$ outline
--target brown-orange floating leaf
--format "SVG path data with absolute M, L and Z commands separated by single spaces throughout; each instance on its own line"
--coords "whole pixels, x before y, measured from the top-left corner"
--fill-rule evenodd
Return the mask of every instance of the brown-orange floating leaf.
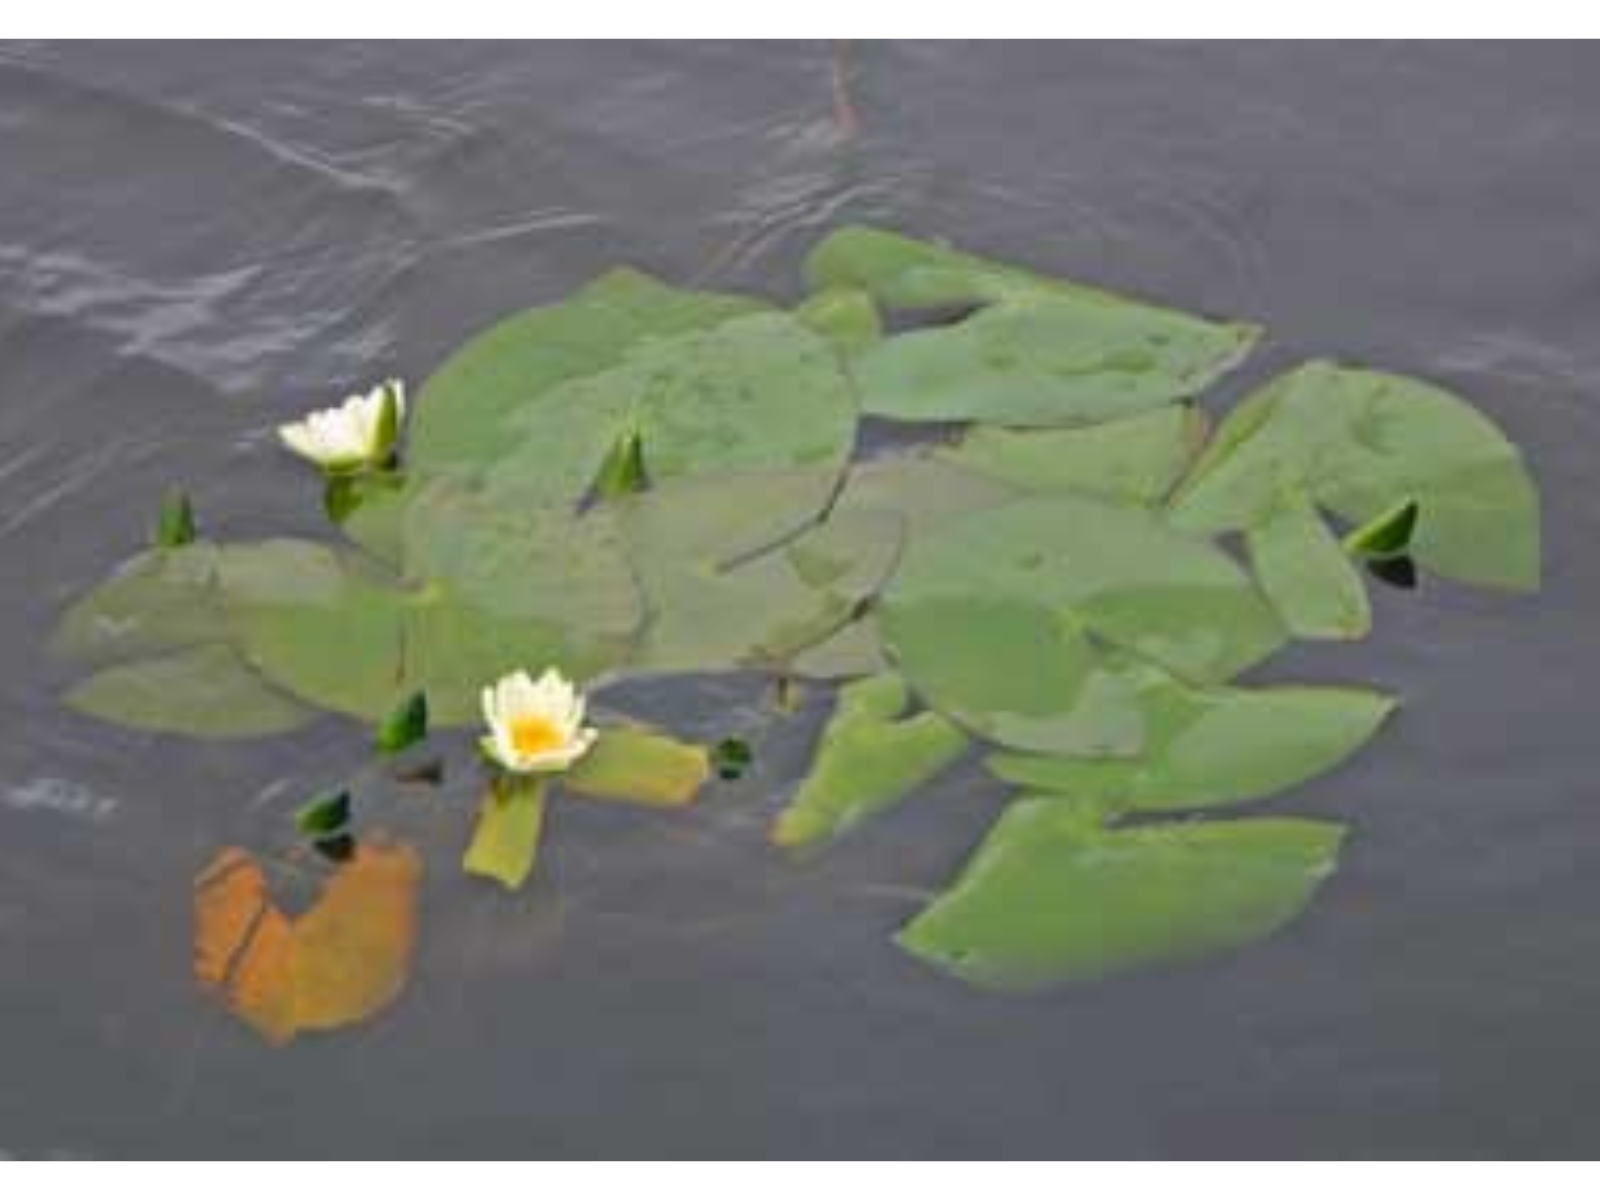
M 417 895 L 423 867 L 411 846 L 368 842 L 329 880 L 316 904 L 292 921 L 273 903 L 265 873 L 255 858 L 239 848 L 225 848 L 195 882 L 195 975 L 202 987 L 217 994 L 228 1008 L 270 1042 L 284 1045 L 302 1031 L 331 1029 L 368 1018 L 392 1002 L 404 987 L 415 945 Z

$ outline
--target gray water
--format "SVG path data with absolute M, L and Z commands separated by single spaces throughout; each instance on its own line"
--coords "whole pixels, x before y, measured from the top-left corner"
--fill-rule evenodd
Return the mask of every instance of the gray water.
M 1589 690 L 1600 669 L 1600 50 L 1552 46 L 904 45 L 48 46 L 0 46 L 0 1110 L 0 1153 L 33 1156 L 1183 1156 L 1592 1155 L 1600 1005 L 1600 712 Z M 1415 594 L 1376 589 L 1376 633 L 1366 644 L 1290 651 L 1273 677 L 1365 682 L 1403 693 L 1407 708 L 1357 760 L 1276 805 L 1354 823 L 1343 869 L 1290 931 L 1235 954 L 1017 1000 L 969 992 L 894 951 L 886 938 L 961 861 L 1000 798 L 974 767 L 958 771 L 819 861 L 797 867 L 766 851 L 763 829 L 805 761 L 826 697 L 786 724 L 765 717 L 756 680 L 660 686 L 636 698 L 689 734 L 745 730 L 759 740 L 760 771 L 683 815 L 571 806 L 554 814 L 538 884 L 509 899 L 458 872 L 472 798 L 450 783 L 428 796 L 375 789 L 364 810 L 418 841 L 429 864 L 419 957 L 403 1000 L 373 1023 L 273 1050 L 197 991 L 190 975 L 191 879 L 221 844 L 283 849 L 292 807 L 363 756 L 364 732 L 337 720 L 270 742 L 213 746 L 116 730 L 66 712 L 40 642 L 60 607 L 138 544 L 168 483 L 189 486 L 208 531 L 229 538 L 323 531 L 314 487 L 272 442 L 276 423 L 390 372 L 418 380 L 468 333 L 509 309 L 556 297 L 623 260 L 678 280 L 794 297 L 799 256 L 821 232 L 848 220 L 882 223 L 1193 308 L 1265 321 L 1272 339 L 1226 394 L 1308 354 L 1332 354 L 1437 378 L 1476 400 L 1525 448 L 1545 494 L 1548 568 L 1544 595 L 1514 600 L 1428 582 Z

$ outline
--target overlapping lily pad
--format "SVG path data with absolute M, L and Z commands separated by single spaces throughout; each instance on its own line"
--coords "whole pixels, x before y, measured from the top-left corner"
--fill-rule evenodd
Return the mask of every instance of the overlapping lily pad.
M 1461 399 L 1429 382 L 1384 373 L 1313 362 L 1270 383 L 1223 424 L 1216 439 L 1174 498 L 1172 517 L 1182 527 L 1208 534 L 1250 529 L 1271 518 L 1281 497 L 1299 492 L 1350 523 L 1365 523 L 1402 501 L 1415 500 L 1420 511 L 1410 550 L 1417 562 L 1438 574 L 1476 584 L 1528 591 L 1539 585 L 1541 552 L 1538 492 L 1518 452 L 1493 423 Z
M 911 332 L 884 342 L 859 356 L 855 371 L 866 413 L 901 420 L 981 420 L 1013 425 L 1068 425 L 1092 423 L 1139 412 L 1198 393 L 1243 359 L 1259 335 L 1259 328 L 1244 323 L 1219 323 L 1010 268 L 880 231 L 856 229 L 838 232 L 813 251 L 807 270 L 815 285 L 863 287 L 891 308 L 982 304 L 988 306 L 955 326 Z
M 1197 682 L 1224 680 L 1280 647 L 1285 636 L 1279 621 L 1235 563 L 1210 544 L 1173 531 L 1150 513 L 1081 496 L 1027 499 L 955 520 L 912 545 L 883 600 L 882 623 L 891 654 L 928 701 L 988 738 L 1022 749 L 1088 755 L 1135 754 L 1144 741 L 1134 698 L 1112 672 L 1102 671 L 1097 642 L 1127 648 Z
M 1004 753 L 990 757 L 989 767 L 1004 780 L 1037 791 L 1053 792 L 1120 811 L 1168 811 L 1231 805 L 1274 795 L 1331 769 L 1364 745 L 1395 706 L 1392 698 L 1355 688 L 1281 686 L 1268 688 L 1192 687 L 1146 665 L 1124 661 L 1124 670 L 1134 689 L 1147 741 L 1137 758 L 1122 760 L 1034 756 Z

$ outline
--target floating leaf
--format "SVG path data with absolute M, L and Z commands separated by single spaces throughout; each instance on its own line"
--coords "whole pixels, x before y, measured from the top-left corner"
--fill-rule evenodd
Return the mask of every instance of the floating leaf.
M 1394 558 L 1405 554 L 1409 549 L 1421 509 L 1416 501 L 1408 498 L 1396 504 L 1349 533 L 1344 540 L 1344 548 L 1351 554 L 1362 558 L 1377 559 Z
M 909 692 L 900 677 L 890 674 L 854 682 L 841 689 L 836 708 L 822 736 L 812 770 L 774 824 L 770 835 L 776 844 L 790 848 L 811 847 L 839 837 L 864 820 L 895 805 L 955 760 L 967 746 L 967 738 L 952 722 L 932 711 L 901 719 L 910 702 Z
M 1266 818 L 1101 829 L 1078 805 L 1052 798 L 1025 798 L 1009 805 L 955 883 L 897 935 L 899 945 L 930 964 L 973 984 L 1011 991 L 1088 978 L 1233 948 L 1268 936 L 1296 916 L 1335 868 L 1345 827 L 1321 821 Z
M 329 518 L 350 541 L 387 564 L 398 565 L 401 557 L 402 520 L 406 508 L 414 494 L 409 477 L 395 471 L 367 471 L 358 473 L 328 476 L 324 484 L 324 509 Z
M 904 521 L 908 537 L 915 538 L 958 516 L 998 507 L 1019 497 L 1019 490 L 989 475 L 977 473 L 921 450 L 872 459 L 852 465 L 832 510 L 835 517 L 858 512 L 892 512 Z
M 475 831 L 463 861 L 463 867 L 468 873 L 494 879 L 510 891 L 520 888 L 534 869 L 543 824 L 547 793 L 546 781 L 540 776 L 515 777 L 497 776 L 485 794 Z
M 849 623 L 892 571 L 902 546 L 903 526 L 891 513 L 837 513 L 826 523 L 804 529 L 826 503 L 832 484 L 812 471 L 707 479 L 681 480 L 633 498 L 628 508 L 618 510 L 652 617 L 631 668 L 638 672 L 704 671 L 778 666 Z
M 620 268 L 599 278 L 563 302 L 517 313 L 469 341 L 438 369 L 419 393 L 409 443 L 411 468 L 428 473 L 450 468 L 483 466 L 502 458 L 518 441 L 506 424 L 515 415 L 539 408 L 553 417 L 545 432 L 550 464 L 562 463 L 583 474 L 575 488 L 587 486 L 597 460 L 568 464 L 562 443 L 577 415 L 546 403 L 544 397 L 562 384 L 614 368 L 641 342 L 712 327 L 734 316 L 761 310 L 765 306 L 753 299 L 676 289 L 639 272 Z
M 805 264 L 806 283 L 814 291 L 830 288 L 860 288 L 890 309 L 926 309 L 966 307 L 1045 292 L 1126 304 L 1125 297 L 958 251 L 942 244 L 914 239 L 889 230 L 863 226 L 846 226 L 830 233 L 810 251 Z
M 785 670 L 799 678 L 824 680 L 848 678 L 876 674 L 888 669 L 889 664 L 884 654 L 882 640 L 875 617 L 868 613 L 852 621 L 824 640 L 807 647 L 789 661 Z
M 168 492 L 163 500 L 153 541 L 156 548 L 173 549 L 193 543 L 197 537 L 197 528 L 190 499 L 185 492 L 175 489 Z
M 1139 700 L 1147 741 L 1139 758 L 1119 760 L 996 754 L 987 761 L 991 770 L 1007 782 L 1121 810 L 1166 811 L 1234 804 L 1270 796 L 1326 772 L 1353 753 L 1368 740 L 1395 706 L 1392 698 L 1360 689 L 1327 687 L 1192 688 L 1152 668 L 1129 667 L 1139 681 Z
M 316 714 L 271 687 L 227 645 L 209 644 L 110 666 L 75 685 L 65 696 L 66 703 L 78 711 L 131 728 L 211 739 L 246 738 L 284 733 L 311 721 Z
M 704 331 L 641 342 L 616 368 L 564 384 L 530 402 L 507 422 L 508 447 L 485 477 L 488 493 L 507 508 L 573 507 L 589 487 L 618 436 L 629 429 L 638 432 L 646 449 L 651 482 L 764 470 L 815 469 L 836 477 L 847 463 L 854 441 L 857 411 L 851 382 L 829 344 L 788 315 L 761 314 L 733 318 Z
M 1257 581 L 1294 637 L 1313 639 L 1358 639 L 1370 632 L 1371 614 L 1365 585 L 1345 551 L 1309 500 L 1299 493 L 1286 496 L 1278 507 L 1247 531 L 1247 543 Z
M 1063 425 L 1087 423 L 1142 411 L 1199 392 L 1244 358 L 1260 333 L 1254 325 L 1216 323 L 1066 281 L 1057 280 L 881 230 L 853 226 L 835 232 L 813 249 L 805 269 L 812 288 L 859 287 L 890 308 L 934 308 L 969 305 L 992 305 L 955 326 L 895 336 L 861 357 L 857 371 L 864 412 L 902 420 L 984 420 L 1013 425 Z
M 843 359 L 852 360 L 879 342 L 883 336 L 882 319 L 870 295 L 858 287 L 825 288 L 812 295 L 795 310 L 795 316 L 804 325 L 828 341 Z
M 336 792 L 326 793 L 314 798 L 296 811 L 295 818 L 296 829 L 302 834 L 314 838 L 320 838 L 343 831 L 349 825 L 351 814 L 351 798 L 347 789 Z
M 331 1029 L 367 1019 L 392 1003 L 404 987 L 414 950 L 417 898 L 423 864 L 409 846 L 369 842 L 359 847 L 331 877 L 315 905 L 291 921 L 272 901 L 265 874 L 257 861 L 240 848 L 225 848 L 195 881 L 195 976 L 202 987 L 219 995 L 228 1008 L 272 1043 L 285 1044 L 301 1032 Z
M 1517 450 L 1491 422 L 1458 397 L 1428 383 L 1399 376 L 1313 362 L 1271 382 L 1225 421 L 1216 440 L 1172 499 L 1172 520 L 1185 528 L 1208 534 L 1252 528 L 1265 518 L 1285 492 L 1301 489 L 1318 505 L 1355 524 L 1369 522 L 1404 500 L 1415 500 L 1419 510 L 1410 552 L 1418 563 L 1442 575 L 1469 583 L 1525 590 L 1536 589 L 1541 572 L 1539 496 Z
M 613 726 L 604 728 L 588 753 L 559 778 L 563 788 L 592 798 L 621 800 L 657 807 L 678 807 L 692 803 L 710 774 L 710 757 L 703 746 L 682 742 L 660 733 L 637 727 Z
M 1150 505 L 1161 501 L 1188 467 L 1205 436 L 1206 421 L 1202 411 L 1190 405 L 1178 404 L 1085 428 L 1020 430 L 991 426 L 972 426 L 959 445 L 940 452 L 942 460 L 1001 480 L 1027 493 L 1079 492 L 1133 504 Z
M 1026 500 L 953 520 L 912 545 L 882 600 L 880 619 L 892 656 L 928 703 L 988 737 L 1019 748 L 1073 754 L 1132 754 L 1141 744 L 1137 713 L 1116 677 L 1102 672 L 1092 639 L 1131 649 L 1189 679 L 1224 680 L 1278 648 L 1285 638 L 1279 622 L 1237 566 L 1215 546 L 1171 530 L 1150 512 L 1064 495 Z
M 227 639 L 227 630 L 215 588 L 218 552 L 213 544 L 198 542 L 178 548 L 149 550 L 124 564 L 115 574 L 75 602 L 60 619 L 50 641 L 52 652 L 86 665 L 112 663 Z
M 222 558 L 220 585 L 229 621 L 247 659 L 271 681 L 309 704 L 373 720 L 385 716 L 410 691 L 403 676 L 402 633 L 407 617 L 407 597 L 395 587 L 360 569 L 353 561 L 317 544 L 283 540 L 227 547 Z
M 862 356 L 854 369 L 864 413 L 904 421 L 975 420 L 1022 426 L 1085 425 L 1143 412 L 1201 392 L 1245 357 L 1260 331 L 1247 325 L 1219 325 L 1173 312 L 1129 304 L 1041 294 L 988 307 L 956 325 L 901 334 Z
M 426 692 L 416 691 L 398 705 L 379 725 L 375 740 L 379 750 L 388 755 L 398 754 L 426 738 L 428 734 L 429 712 Z

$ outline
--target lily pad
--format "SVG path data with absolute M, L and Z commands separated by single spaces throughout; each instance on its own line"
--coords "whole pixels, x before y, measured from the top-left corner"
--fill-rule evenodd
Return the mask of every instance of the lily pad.
M 967 746 L 967 738 L 954 723 L 932 711 L 905 718 L 901 716 L 910 705 L 910 693 L 899 676 L 889 674 L 854 682 L 841 689 L 835 710 L 822 736 L 813 767 L 788 806 L 779 815 L 770 831 L 774 844 L 790 848 L 808 848 L 838 838 L 863 821 L 900 803 L 907 795 L 953 762 Z
M 1103 829 L 1080 807 L 1056 798 L 1024 798 L 1010 804 L 954 884 L 896 936 L 901 947 L 933 966 L 976 985 L 1015 991 L 1080 980 L 1221 951 L 1265 938 L 1296 917 L 1336 866 L 1345 827 L 1330 822 L 1272 818 L 1200 822 Z
M 824 524 L 815 523 L 835 484 L 816 472 L 781 472 L 712 479 L 682 480 L 631 498 L 626 508 L 615 506 L 639 578 L 649 614 L 640 648 L 629 667 L 636 672 L 706 671 L 777 666 L 846 625 L 892 571 L 904 540 L 900 522 L 889 513 L 837 514 Z
M 904 521 L 908 537 L 916 538 L 959 516 L 996 507 L 1018 498 L 1020 490 L 990 475 L 971 470 L 924 450 L 894 454 L 859 462 L 851 467 L 832 511 L 835 516 L 865 511 L 894 513 Z
M 500 459 L 515 442 L 506 424 L 509 417 L 543 403 L 542 397 L 562 384 L 614 368 L 641 342 L 711 327 L 737 315 L 760 311 L 765 305 L 749 298 L 677 289 L 637 271 L 622 268 L 603 275 L 563 302 L 531 309 L 506 318 L 465 344 L 436 371 L 418 395 L 407 454 L 412 467 L 426 474 L 449 468 L 478 468 Z M 569 429 L 573 413 L 546 433 Z
M 559 778 L 563 789 L 591 798 L 618 800 L 654 807 L 681 807 L 693 803 L 711 773 L 710 756 L 705 747 L 683 742 L 653 730 L 624 726 L 604 727 L 590 751 Z
M 857 408 L 850 381 L 829 344 L 794 318 L 783 314 L 761 314 L 731 318 L 704 331 L 651 339 L 636 346 L 612 369 L 569 381 L 524 404 L 504 422 L 507 444 L 486 478 L 488 491 L 507 508 L 572 507 L 589 489 L 620 434 L 636 432 L 645 448 L 652 482 L 744 471 L 817 468 L 837 475 L 847 462 L 854 442 Z
M 1262 522 L 1285 492 L 1301 489 L 1318 505 L 1355 524 L 1369 522 L 1404 500 L 1414 500 L 1420 509 L 1409 553 L 1425 568 L 1464 582 L 1526 591 L 1539 586 L 1541 551 L 1539 497 L 1518 451 L 1491 422 L 1462 399 L 1434 385 L 1407 377 L 1313 362 L 1269 384 L 1223 424 L 1215 447 L 1206 453 L 1172 499 L 1172 520 L 1186 529 L 1209 534 L 1248 529 Z
M 929 536 L 914 540 L 882 602 L 880 619 L 891 655 L 928 701 L 986 736 L 1018 748 L 1072 754 L 1132 754 L 1140 744 L 1137 714 L 1116 675 L 1099 672 L 1094 640 L 1130 649 L 1194 681 L 1223 681 L 1282 646 L 1285 631 L 1243 572 L 1215 546 L 1169 529 L 1152 513 L 1082 497 L 1032 498 L 953 520 Z
M 67 692 L 65 702 L 75 710 L 124 726 L 156 732 L 177 733 L 204 739 L 235 739 L 281 734 L 314 720 L 316 713 L 270 686 L 228 645 L 215 643 L 178 650 L 168 654 L 118 663 L 86 678 Z
M 285 1044 L 302 1032 L 329 1030 L 367 1019 L 392 1004 L 404 988 L 415 949 L 417 900 L 422 871 L 421 859 L 410 846 L 379 841 L 362 843 L 328 881 L 314 905 L 292 920 L 272 900 L 266 875 L 257 860 L 239 848 L 223 849 L 195 882 L 195 974 L 197 982 L 271 1043 Z
M 525 883 L 535 866 L 543 826 L 548 788 L 543 777 L 531 776 L 517 778 L 497 777 L 485 793 L 474 833 L 463 860 L 463 867 L 468 873 L 493 879 L 509 890 L 517 890 Z
M 843 360 L 850 362 L 883 339 L 884 334 L 882 318 L 870 294 L 858 287 L 824 288 L 812 295 L 795 310 L 795 316 L 804 325 L 828 341 Z
M 941 460 L 998 479 L 1025 493 L 1079 492 L 1137 505 L 1159 504 L 1187 469 L 1205 439 L 1207 423 L 1203 412 L 1190 404 L 1175 404 L 1131 417 L 1076 429 L 1014 429 L 985 425 L 973 426 L 958 445 L 940 452 Z
M 902 421 L 972 420 L 1019 426 L 1064 426 L 1093 424 L 1146 411 L 1201 392 L 1245 357 L 1260 332 L 1252 326 L 1216 324 L 1181 314 L 1137 305 L 1039 293 L 986 308 L 954 326 L 909 332 L 890 339 L 861 357 L 854 368 L 864 413 Z
M 1068 281 L 1048 277 L 883 230 L 852 226 L 829 235 L 808 257 L 805 274 L 813 290 L 857 286 L 891 309 L 989 306 L 956 326 L 900 334 L 861 356 L 856 371 L 864 412 L 900 420 L 982 420 L 1013 425 L 1073 425 L 1128 415 L 1197 393 L 1241 361 L 1259 336 L 1259 327 L 1241 323 L 1218 323 Z
M 1367 636 L 1372 622 L 1366 586 L 1342 545 L 1303 492 L 1287 494 L 1276 508 L 1247 531 L 1247 542 L 1256 579 L 1294 637 L 1310 639 L 1357 639 Z
M 1007 782 L 1121 810 L 1164 811 L 1231 805 L 1271 796 L 1330 770 L 1366 743 L 1395 706 L 1392 698 L 1360 689 L 1336 687 L 1192 688 L 1151 667 L 1129 666 L 1129 673 L 1139 681 L 1138 702 L 1148 740 L 1137 759 L 1122 760 L 995 754 L 987 762 L 992 771 Z
M 85 665 L 98 665 L 158 654 L 225 639 L 228 633 L 216 593 L 217 547 L 205 541 L 170 549 L 157 548 L 138 555 L 67 609 L 50 639 L 52 652 Z

